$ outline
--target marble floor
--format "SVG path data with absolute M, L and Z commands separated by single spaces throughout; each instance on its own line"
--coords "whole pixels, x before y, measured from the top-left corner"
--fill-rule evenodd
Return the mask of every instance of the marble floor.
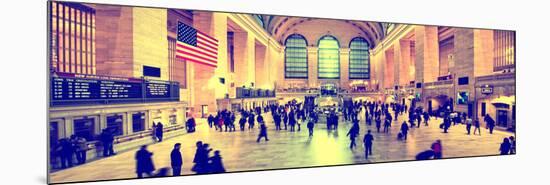
M 393 121 L 390 134 L 376 133 L 374 125 L 368 127 L 363 120 L 360 125 L 361 134 L 357 141 L 357 148 L 353 150 L 348 149 L 350 141 L 346 134 L 352 124 L 341 120 L 338 131 L 327 131 L 324 119 L 320 119 L 314 130 L 314 136 L 310 138 L 304 123 L 300 132 L 276 131 L 270 114 L 264 115 L 268 129 L 269 141 L 257 143 L 258 129 L 232 132 L 220 132 L 208 127 L 204 119 L 198 120 L 197 132 L 168 139 L 160 143 L 149 145 L 148 150 L 154 153 L 153 158 L 156 169 L 170 166 L 170 153 L 175 143 L 181 143 L 184 162 L 182 173 L 184 175 L 195 174 L 191 171 L 193 157 L 196 149 L 195 144 L 199 140 L 209 144 L 213 150 L 220 150 L 226 170 L 230 172 L 257 170 L 336 165 L 370 163 L 409 160 L 413 160 L 418 153 L 428 149 L 434 141 L 438 139 L 442 140 L 444 158 L 490 155 L 497 155 L 502 138 L 514 135 L 514 133 L 495 130 L 492 135 L 483 127 L 481 135 L 467 135 L 463 124 L 450 127 L 449 133 L 443 133 L 439 126 L 443 119 L 431 120 L 429 125 L 410 129 L 407 141 L 399 141 L 395 139 L 401 124 L 407 116 L 402 114 L 397 121 Z M 137 148 L 108 158 L 101 159 L 71 168 L 50 173 L 50 183 L 56 183 L 86 181 L 135 178 L 135 163 L 134 156 Z M 368 129 L 372 130 L 374 136 L 373 155 L 366 161 L 361 140 Z

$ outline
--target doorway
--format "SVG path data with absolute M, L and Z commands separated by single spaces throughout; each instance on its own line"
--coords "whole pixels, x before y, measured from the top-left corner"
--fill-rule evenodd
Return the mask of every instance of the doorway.
M 497 110 L 497 126 L 506 127 L 507 127 L 508 123 L 508 111 L 506 110 Z

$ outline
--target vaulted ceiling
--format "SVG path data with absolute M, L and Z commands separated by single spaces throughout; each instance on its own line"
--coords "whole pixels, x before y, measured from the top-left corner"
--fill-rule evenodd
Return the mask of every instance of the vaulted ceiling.
M 278 41 L 282 44 L 286 38 L 294 28 L 302 24 L 307 23 L 311 21 L 326 20 L 341 22 L 343 22 L 348 25 L 355 30 L 360 30 L 364 35 L 372 48 L 383 39 L 386 35 L 387 29 L 391 24 L 378 22 L 358 21 L 327 19 L 297 17 L 280 16 L 261 15 L 251 15 L 261 27 L 262 27 Z

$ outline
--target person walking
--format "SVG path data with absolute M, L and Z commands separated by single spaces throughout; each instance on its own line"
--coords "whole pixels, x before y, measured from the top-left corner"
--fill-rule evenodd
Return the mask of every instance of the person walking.
M 76 156 L 78 164 L 84 164 L 86 161 L 86 155 L 88 148 L 86 139 L 83 137 L 76 136 L 74 141 L 75 151 Z
M 163 124 L 160 122 L 158 122 L 156 129 L 156 137 L 158 138 L 158 142 L 162 142 L 163 138 Z
M 62 138 L 64 139 L 60 139 L 60 146 L 61 162 L 61 167 L 63 168 L 72 167 L 73 165 L 73 161 L 74 147 L 72 143 L 68 138 Z
M 444 118 L 443 127 L 444 133 L 448 133 L 448 129 L 450 128 L 451 124 L 451 118 L 447 116 L 448 117 Z
M 152 173 L 155 169 L 152 158 L 153 153 L 149 152 L 147 149 L 147 145 L 143 145 L 136 153 L 135 157 L 136 163 L 136 169 L 137 177 L 139 178 L 143 178 L 143 173 L 144 173 L 150 177 L 154 174 Z
M 403 137 L 403 141 L 404 139 L 406 142 L 409 128 L 406 122 L 404 121 L 401 126 L 401 133 Z
M 310 117 L 309 119 L 308 117 L 307 129 L 308 127 L 309 133 L 309 137 L 312 137 L 313 135 L 313 130 L 315 125 L 314 120 L 314 119 Z
M 108 128 L 104 128 L 100 136 L 102 142 L 103 148 L 103 156 L 106 157 L 113 155 L 115 155 L 114 150 L 113 143 L 114 145 L 114 136 L 110 131 Z
M 364 137 L 363 142 L 365 149 L 365 159 L 368 159 L 368 156 L 371 155 L 372 155 L 372 147 L 374 138 L 372 134 L 371 135 L 371 130 L 368 130 Z
M 250 130 L 254 128 L 255 120 L 255 116 L 252 112 L 249 114 L 248 121 L 249 125 L 248 129 Z
M 257 141 L 259 143 L 261 138 L 265 138 L 266 143 L 268 141 L 269 141 L 267 134 L 267 127 L 265 123 L 260 123 L 260 132 L 258 136 Z
M 489 129 L 490 134 L 494 133 L 493 132 L 493 130 L 495 126 L 495 122 L 492 117 L 491 118 L 489 114 L 486 114 L 485 118 L 484 118 L 488 129 Z
M 281 118 L 279 114 L 275 111 L 271 113 L 273 114 L 272 115 L 275 127 L 275 130 L 281 130 L 280 126 L 281 124 Z
M 155 122 L 153 120 L 151 128 L 151 135 L 153 142 L 157 142 L 158 141 L 156 136 L 158 135 L 156 134 L 157 128 L 156 130 L 157 126 Z
M 291 110 L 289 113 L 289 121 L 290 131 L 293 132 L 295 131 L 295 127 L 297 120 L 296 122 L 294 110 Z
M 473 122 L 471 118 L 469 116 L 467 119 L 466 117 L 465 123 L 466 121 L 466 126 L 467 134 L 470 135 L 471 128 L 472 126 L 472 122 Z
M 186 129 L 188 133 L 190 133 L 195 132 L 195 128 L 196 124 L 194 117 L 190 116 L 190 117 L 186 122 Z M 212 124 L 214 124 L 215 120 L 215 118 L 212 119 Z
M 510 152 L 511 144 L 508 138 L 504 138 L 502 143 L 501 144 L 499 149 L 500 151 L 500 155 L 508 155 Z
M 214 151 L 214 156 L 210 157 L 209 160 L 210 161 L 209 166 L 209 173 L 222 173 L 226 172 L 226 171 L 223 164 L 221 155 L 219 150 L 215 150 L 217 151 Z
M 212 128 L 214 123 L 214 118 L 212 114 L 209 114 L 208 118 L 207 119 L 208 123 L 210 128 Z
M 354 149 L 352 148 L 356 147 L 356 140 L 355 142 L 357 135 L 358 137 L 359 131 L 359 127 L 357 123 L 355 123 L 350 129 L 347 134 L 346 136 L 349 136 L 351 142 L 350 143 L 350 149 Z
M 441 140 L 437 140 L 432 144 L 431 148 L 434 153 L 434 159 L 441 159 L 442 157 L 442 145 Z
M 245 126 L 247 119 L 246 121 L 246 116 L 242 115 L 241 116 L 241 117 L 239 121 L 240 130 L 243 131 L 245 130 Z
M 511 146 L 510 149 L 510 154 L 515 154 L 516 152 L 516 143 L 515 138 L 514 136 L 510 136 L 509 138 Z
M 427 113 L 429 112 L 425 112 L 423 113 L 423 117 L 425 125 L 426 126 L 428 126 L 428 122 L 430 118 L 429 114 Z
M 389 133 L 390 129 L 389 129 L 391 126 L 391 119 L 385 119 L 383 132 L 385 133 Z M 380 118 L 377 119 L 380 120 Z
M 196 144 L 197 147 L 195 155 L 193 161 L 194 165 L 191 170 L 195 172 L 197 173 L 195 174 L 205 174 L 209 172 L 209 166 L 208 162 L 209 160 L 209 153 L 212 149 L 207 148 L 210 146 L 206 143 L 201 142 L 203 141 L 198 141 Z
M 181 175 L 181 171 L 183 163 L 183 159 L 180 151 L 181 143 L 176 143 L 170 155 L 171 159 L 171 163 L 172 171 L 173 176 L 177 176 Z
M 476 118 L 474 122 L 474 127 L 475 127 L 473 132 L 474 136 L 477 130 L 480 136 L 481 134 L 480 123 L 478 119 Z

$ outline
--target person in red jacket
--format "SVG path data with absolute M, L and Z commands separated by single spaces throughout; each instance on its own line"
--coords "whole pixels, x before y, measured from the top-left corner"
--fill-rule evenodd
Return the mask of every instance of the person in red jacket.
M 433 143 L 431 147 L 432 151 L 433 149 L 434 155 L 434 159 L 441 159 L 442 157 L 442 147 L 441 140 L 435 140 L 437 141 Z

